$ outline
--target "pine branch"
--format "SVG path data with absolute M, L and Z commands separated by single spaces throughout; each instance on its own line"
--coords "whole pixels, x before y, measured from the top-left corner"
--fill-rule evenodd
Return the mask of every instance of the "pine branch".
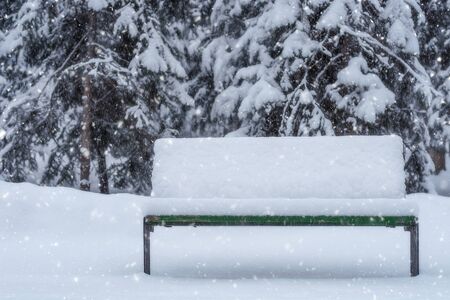
M 38 101 L 44 92 L 49 83 L 54 76 L 63 71 L 64 71 L 64 68 L 69 61 L 82 44 L 83 40 L 87 37 L 88 33 L 86 33 L 75 46 L 70 53 L 63 63 L 48 79 L 41 91 L 37 99 Z
M 436 95 L 440 95 L 442 94 L 432 86 L 430 81 L 425 81 L 421 75 L 419 74 L 406 62 L 391 50 L 387 47 L 382 44 L 374 38 L 369 34 L 365 32 L 357 32 L 353 30 L 349 27 L 345 25 L 341 25 L 341 29 L 342 31 L 359 38 L 362 38 L 380 48 L 386 53 L 390 56 L 395 59 L 406 68 L 407 71 L 417 80 L 424 85 L 429 86 L 431 91 Z

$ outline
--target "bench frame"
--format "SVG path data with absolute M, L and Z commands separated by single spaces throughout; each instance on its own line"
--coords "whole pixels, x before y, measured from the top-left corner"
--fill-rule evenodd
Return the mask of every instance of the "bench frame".
M 162 226 L 166 227 L 179 226 L 279 226 L 365 226 L 392 227 L 403 226 L 404 230 L 410 232 L 410 276 L 417 276 L 419 273 L 419 229 L 418 218 L 414 216 L 330 216 L 326 215 L 318 216 L 264 216 L 196 215 L 149 215 L 144 217 L 143 224 L 144 260 L 144 272 L 150 276 L 150 233 L 154 231 L 154 226 Z

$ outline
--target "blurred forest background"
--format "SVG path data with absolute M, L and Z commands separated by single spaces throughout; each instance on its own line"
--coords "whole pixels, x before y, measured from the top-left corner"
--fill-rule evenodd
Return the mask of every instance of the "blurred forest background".
M 62 185 L 105 193 L 123 191 L 141 194 L 151 194 L 152 144 L 159 137 L 368 135 L 397 134 L 404 140 L 408 192 L 433 191 L 430 176 L 444 170 L 450 142 L 450 1 L 404 0 L 151 0 L 2 0 L 0 9 L 0 179 L 16 182 L 28 181 L 46 185 Z

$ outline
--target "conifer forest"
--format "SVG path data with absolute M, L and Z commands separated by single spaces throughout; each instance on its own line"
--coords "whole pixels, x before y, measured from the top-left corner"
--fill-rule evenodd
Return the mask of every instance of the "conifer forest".
M 397 135 L 403 138 L 407 193 L 431 191 L 430 177 L 449 168 L 450 128 L 450 0 L 133 0 L 0 0 L 0 179 L 13 182 L 30 182 L 42 185 L 71 187 L 103 193 L 124 192 L 148 195 L 152 192 L 151 179 L 154 140 L 163 137 L 288 136 Z

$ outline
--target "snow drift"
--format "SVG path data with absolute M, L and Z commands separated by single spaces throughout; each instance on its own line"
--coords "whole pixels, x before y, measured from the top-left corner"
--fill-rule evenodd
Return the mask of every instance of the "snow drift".
M 41 187 L 26 183 L 16 184 L 0 182 L 0 283 L 3 277 L 41 275 L 57 276 L 62 275 L 76 276 L 93 275 L 131 276 L 142 271 L 142 217 L 153 209 L 151 198 L 127 194 L 105 195 L 83 192 L 74 189 Z M 334 228 L 328 227 L 302 228 L 163 228 L 157 227 L 152 239 L 153 274 L 179 277 L 230 276 L 238 277 L 256 274 L 260 276 L 325 276 L 404 276 L 409 278 L 409 235 L 400 228 Z M 450 270 L 450 198 L 415 193 L 407 196 L 407 200 L 419 206 L 421 274 L 446 275 Z

